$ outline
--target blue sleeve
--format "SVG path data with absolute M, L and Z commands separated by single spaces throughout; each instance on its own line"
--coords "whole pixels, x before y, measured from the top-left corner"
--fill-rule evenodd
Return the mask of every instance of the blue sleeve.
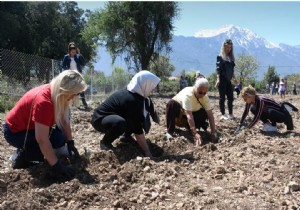
M 69 56 L 65 55 L 62 62 L 62 66 L 61 66 L 63 70 L 66 70 L 70 68 L 67 66 L 67 57 Z

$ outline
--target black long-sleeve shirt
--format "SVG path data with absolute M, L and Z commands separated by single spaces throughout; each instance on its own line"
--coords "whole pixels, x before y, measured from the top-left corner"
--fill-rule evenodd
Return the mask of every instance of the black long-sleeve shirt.
M 252 121 L 248 126 L 249 130 L 251 128 L 257 123 L 261 116 L 262 112 L 263 112 L 271 108 L 279 111 L 281 109 L 281 105 L 273 100 L 272 98 L 267 97 L 260 95 L 256 95 L 255 98 L 255 104 L 251 105 L 256 107 L 253 120 Z M 251 104 L 246 104 L 242 117 L 240 121 L 240 125 L 243 123 L 250 110 Z
M 126 120 L 127 126 L 126 132 L 138 134 L 143 134 L 143 129 L 142 125 L 144 121 L 144 114 L 143 114 L 145 98 L 139 94 L 130 92 L 126 89 L 122 89 L 114 93 L 101 104 L 96 108 L 92 116 L 92 123 L 109 115 L 118 115 L 122 117 Z

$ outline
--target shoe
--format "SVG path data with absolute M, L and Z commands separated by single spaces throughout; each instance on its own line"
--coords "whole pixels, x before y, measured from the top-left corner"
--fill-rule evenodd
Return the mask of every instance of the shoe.
M 229 114 L 228 117 L 229 120 L 234 120 L 235 118 L 236 117 L 232 114 Z
M 100 142 L 100 149 L 104 151 L 107 151 L 113 149 L 113 147 L 111 143 L 105 143 L 101 141 Z
M 31 166 L 36 165 L 36 162 L 30 161 L 26 159 L 25 152 L 23 150 L 19 149 L 17 149 L 12 155 L 11 159 L 12 161 L 12 168 L 15 169 L 22 169 L 27 168 Z
M 229 120 L 229 117 L 225 114 L 221 116 L 221 120 Z
M 166 132 L 164 139 L 165 140 L 169 141 L 173 139 L 173 136 L 171 134 L 167 133 Z
M 120 136 L 120 141 L 124 143 L 135 143 L 136 141 L 132 136 L 132 135 L 125 133 L 124 134 Z
M 287 126 L 287 130 L 293 130 L 294 128 L 293 124 L 293 120 L 290 114 L 291 113 L 286 112 L 285 115 L 286 115 L 284 124 Z
M 265 123 L 263 126 L 262 130 L 266 132 L 276 132 L 277 131 L 277 127 L 275 126 L 273 126 L 269 123 Z

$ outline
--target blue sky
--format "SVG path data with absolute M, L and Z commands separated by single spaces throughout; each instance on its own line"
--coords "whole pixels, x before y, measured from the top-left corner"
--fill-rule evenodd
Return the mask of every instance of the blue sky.
M 231 24 L 248 29 L 262 37 L 276 44 L 283 43 L 291 45 L 300 45 L 300 29 L 299 25 L 300 17 L 300 2 L 295 1 L 291 2 L 276 1 L 274 2 L 262 2 L 258 1 L 246 2 L 228 2 L 224 1 L 218 2 L 191 1 L 180 1 L 179 6 L 181 10 L 179 18 L 174 21 L 175 29 L 174 34 L 176 35 L 193 36 L 198 31 L 204 29 L 216 29 Z M 83 9 L 88 9 L 93 10 L 104 6 L 104 2 L 78 1 L 78 6 Z

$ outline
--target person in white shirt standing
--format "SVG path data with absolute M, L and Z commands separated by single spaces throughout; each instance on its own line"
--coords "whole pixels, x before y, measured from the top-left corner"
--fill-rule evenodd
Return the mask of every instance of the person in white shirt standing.
M 62 62 L 62 69 L 65 70 L 76 70 L 82 73 L 82 66 L 83 66 L 85 62 L 84 58 L 80 53 L 80 49 L 77 47 L 76 46 L 74 42 L 70 42 L 68 46 L 68 54 L 65 55 Z M 85 108 L 86 109 L 88 109 L 88 106 L 85 99 L 85 95 L 83 91 L 81 94 L 80 92 L 80 97 Z

